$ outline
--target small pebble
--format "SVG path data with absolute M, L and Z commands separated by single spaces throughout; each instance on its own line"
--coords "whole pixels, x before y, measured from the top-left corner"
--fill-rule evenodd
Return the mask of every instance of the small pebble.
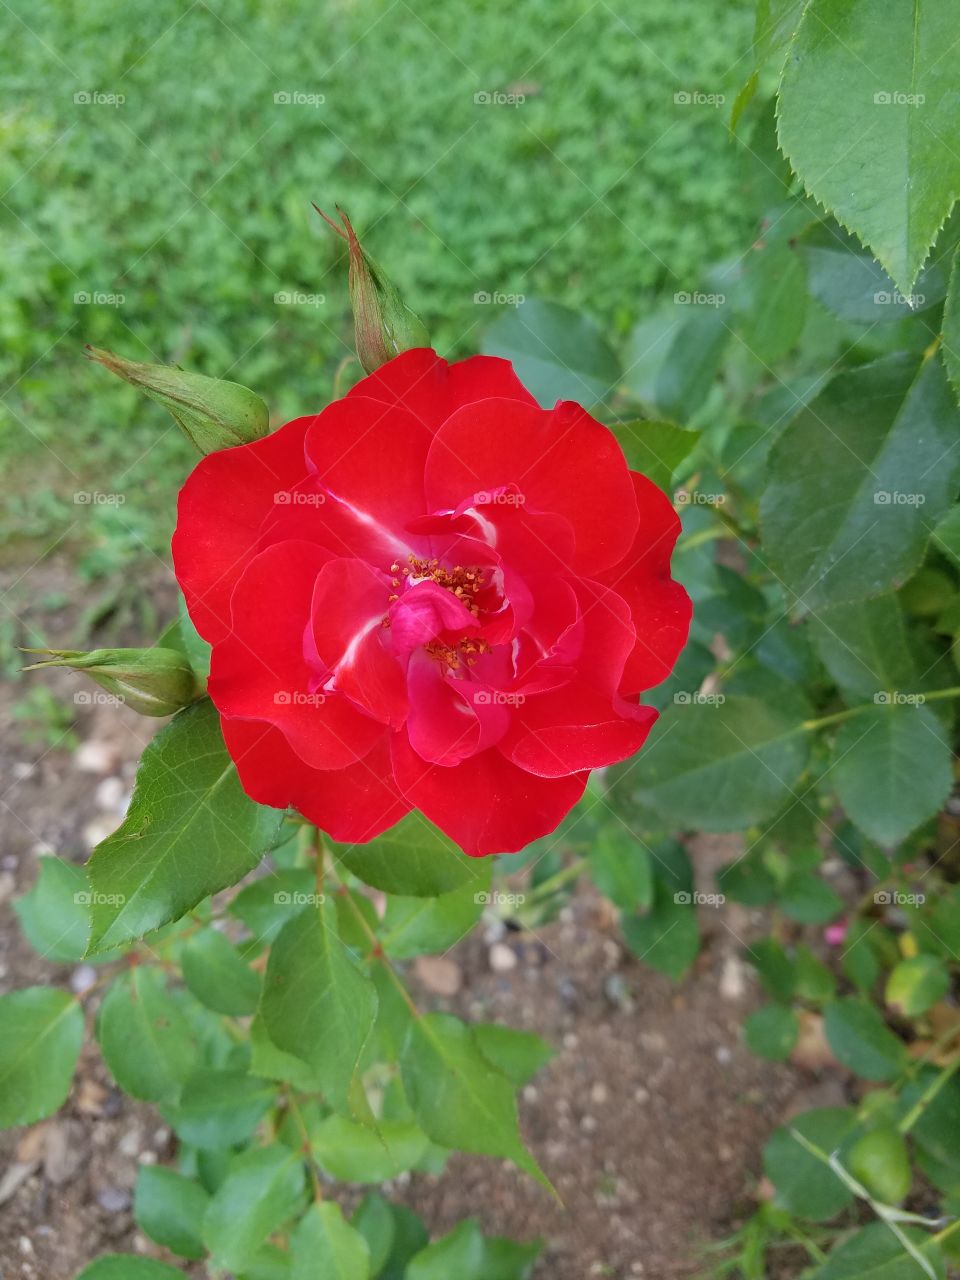
M 109 744 L 95 739 L 90 739 L 81 743 L 74 754 L 74 763 L 77 769 L 83 772 L 108 774 L 115 765 L 115 751 Z
M 69 982 L 72 990 L 77 994 L 82 994 L 92 988 L 97 979 L 97 972 L 91 965 L 81 965 L 72 971 Z
M 97 1192 L 97 1201 L 108 1213 L 119 1213 L 129 1208 L 131 1201 L 130 1193 L 124 1189 L 112 1187 L 106 1187 Z
M 510 946 L 498 942 L 491 947 L 489 953 L 490 967 L 497 972 L 504 972 L 512 970 L 517 966 L 517 955 Z
M 715 1054 L 717 1061 L 723 1065 L 729 1064 L 732 1060 L 732 1052 L 729 1047 L 721 1045 L 717 1047 Z
M 601 1082 L 596 1082 L 591 1089 L 591 1098 L 594 1103 L 601 1105 L 607 1101 L 608 1095 L 608 1091 L 606 1085 Z

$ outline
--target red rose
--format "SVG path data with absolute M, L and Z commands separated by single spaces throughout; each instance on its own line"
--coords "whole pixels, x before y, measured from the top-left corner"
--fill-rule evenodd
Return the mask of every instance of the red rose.
M 613 434 L 573 402 L 542 410 L 503 360 L 479 356 L 450 366 L 429 349 L 400 354 L 318 415 L 299 418 L 254 443 L 210 454 L 199 463 L 181 492 L 172 554 L 194 625 L 213 646 L 209 692 L 221 715 L 225 739 L 247 793 L 264 805 L 295 808 L 338 841 L 369 841 L 415 806 L 471 855 L 515 851 L 553 829 L 581 796 L 590 769 L 621 761 L 639 749 L 657 715 L 636 696 L 667 677 L 687 637 L 691 603 L 668 569 L 680 524 L 667 497 L 646 477 L 630 472 Z

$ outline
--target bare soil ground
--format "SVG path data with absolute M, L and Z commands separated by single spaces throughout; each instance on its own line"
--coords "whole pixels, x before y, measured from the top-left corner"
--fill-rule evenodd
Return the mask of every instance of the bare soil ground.
M 743 942 L 759 924 L 739 907 L 704 908 L 705 947 L 693 972 L 679 985 L 650 972 L 624 950 L 612 912 L 591 887 L 583 884 L 561 916 L 533 934 L 509 932 L 495 941 L 478 930 L 450 954 L 463 984 L 454 997 L 440 997 L 429 964 L 410 973 L 422 1004 L 534 1030 L 558 1047 L 558 1055 L 521 1096 L 521 1125 L 533 1151 L 561 1193 L 561 1206 L 506 1164 L 456 1155 L 441 1177 L 417 1175 L 393 1183 L 388 1194 L 416 1208 L 436 1236 L 471 1214 L 490 1232 L 549 1242 L 534 1275 L 540 1280 L 583 1280 L 595 1276 L 672 1280 L 704 1271 L 704 1245 L 723 1236 L 752 1207 L 763 1141 L 799 1093 L 841 1087 L 795 1067 L 762 1063 L 747 1051 L 739 1034 L 743 1018 L 759 997 L 750 971 L 742 963 Z M 82 1266 L 106 1250 L 126 1250 L 177 1262 L 143 1237 L 132 1220 L 131 1197 L 139 1162 L 173 1161 L 175 1142 L 159 1115 L 116 1091 L 92 1043 L 87 1045 L 67 1104 L 58 1116 L 32 1129 L 6 1133 L 0 1141 L 0 1277 L 4 1280 L 71 1280 Z M 77 707 L 74 741 L 28 743 L 11 707 L 25 695 L 23 682 L 10 682 L 0 698 L 0 993 L 35 983 L 82 983 L 85 973 L 49 964 L 32 952 L 19 933 L 10 902 L 31 887 L 43 851 L 81 862 L 117 820 L 151 725 L 120 706 Z M 21 620 L 35 619 L 40 597 L 77 586 L 62 565 L 33 571 L 29 599 L 16 599 Z M 700 838 L 693 852 L 705 884 L 716 864 L 731 856 L 730 843 Z M 76 610 L 42 614 L 47 641 L 69 643 Z M 71 705 L 80 678 L 61 671 L 40 677 Z M 171 600 L 162 577 L 144 588 L 155 593 L 161 613 Z M 202 1266 L 184 1272 L 203 1277 Z

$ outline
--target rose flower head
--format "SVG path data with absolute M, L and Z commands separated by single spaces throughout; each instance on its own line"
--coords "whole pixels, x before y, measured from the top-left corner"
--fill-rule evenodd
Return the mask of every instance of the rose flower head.
M 295 419 L 262 439 L 203 457 L 182 488 L 173 550 L 175 567 L 193 623 L 212 647 L 209 693 L 220 713 L 225 740 L 247 794 L 265 805 L 296 810 L 339 842 L 368 842 L 415 807 L 472 856 L 515 851 L 553 830 L 582 795 L 590 770 L 625 760 L 641 747 L 657 715 L 638 695 L 666 678 L 687 638 L 692 605 L 670 574 L 670 557 L 680 526 L 670 501 L 649 479 L 630 470 L 614 435 L 574 402 L 541 409 L 505 360 L 480 356 L 449 364 L 429 349 L 412 349 L 386 363 L 318 414 Z

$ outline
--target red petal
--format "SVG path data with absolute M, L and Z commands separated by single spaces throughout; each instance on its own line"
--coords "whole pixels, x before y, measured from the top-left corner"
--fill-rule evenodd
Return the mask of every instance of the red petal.
M 324 564 L 316 578 L 311 607 L 313 634 L 318 660 L 327 669 L 321 684 L 339 690 L 375 719 L 396 727 L 401 726 L 407 714 L 407 699 L 403 671 L 395 656 L 387 649 L 383 621 L 388 611 L 389 579 L 360 560 L 336 559 Z
M 354 395 L 330 405 L 318 416 L 305 420 L 307 460 L 327 498 L 310 513 L 317 531 L 314 536 L 337 555 L 359 556 L 384 569 L 395 559 L 417 551 L 420 547 L 405 532 L 405 524 L 426 512 L 423 497 L 423 472 L 431 436 L 421 423 L 403 409 Z
M 655 708 L 631 704 L 617 697 L 605 697 L 579 681 L 563 688 L 532 696 L 519 708 L 499 748 L 506 757 L 522 768 L 545 778 L 564 777 L 575 771 L 613 765 L 633 755 L 643 744 L 658 716 Z
M 221 717 L 221 722 L 227 749 L 235 762 L 242 785 L 249 796 L 258 802 L 276 808 L 292 807 L 338 842 L 366 843 L 399 821 L 410 809 L 394 786 L 387 737 L 385 732 L 365 758 L 347 768 L 327 771 L 309 768 L 291 749 L 279 730 L 265 724 Z
M 251 444 L 209 454 L 199 462 L 179 492 L 178 521 L 172 544 L 175 571 L 192 619 L 201 635 L 213 644 L 230 632 L 230 596 L 244 568 L 257 552 L 258 531 L 265 518 L 275 511 L 275 495 L 294 486 L 306 473 L 304 454 L 305 420 L 300 419 Z
M 348 398 L 355 396 L 368 397 L 406 409 L 433 433 L 457 409 L 474 401 L 491 397 L 502 397 L 533 405 L 537 403 L 516 376 L 509 361 L 496 357 L 476 356 L 450 365 L 430 349 L 413 349 L 401 354 L 358 383 L 348 394 Z
M 471 856 L 515 852 L 555 829 L 583 793 L 588 776 L 587 771 L 558 779 L 542 779 L 512 765 L 494 747 L 450 768 L 425 763 L 410 745 L 404 732 L 392 738 L 392 759 L 395 779 L 404 796 Z
M 208 688 L 211 698 L 224 715 L 266 721 L 280 729 L 296 753 L 313 768 L 339 769 L 364 757 L 384 728 L 360 711 L 345 696 L 317 691 L 317 670 L 308 664 L 304 651 L 304 634 L 309 622 L 314 583 L 329 554 L 311 543 L 289 541 L 267 549 L 251 562 L 238 583 L 232 599 L 233 633 L 213 648 Z
M 640 524 L 634 544 L 623 561 L 603 575 L 603 581 L 614 589 L 629 605 L 637 632 L 636 644 L 627 661 L 620 690 L 626 695 L 639 693 L 660 683 L 668 677 L 687 640 L 692 614 L 692 603 L 685 589 L 670 577 L 670 557 L 681 528 L 680 521 L 666 495 L 645 476 L 632 472 L 640 515 Z
M 412 655 L 408 673 L 410 704 L 407 732 L 411 747 L 423 760 L 443 766 L 451 766 L 495 744 L 506 730 L 509 720 L 507 707 L 495 701 L 489 693 L 470 681 L 445 678 L 438 662 L 422 652 Z
M 654 709 L 630 704 L 616 694 L 625 662 L 635 643 L 635 633 L 628 606 L 617 594 L 595 583 L 578 583 L 583 625 L 583 644 L 576 661 L 576 676 L 566 685 L 546 692 L 531 694 L 518 705 L 499 750 L 521 767 L 544 777 L 559 777 L 579 770 L 605 766 L 621 761 L 639 749 L 658 715 Z
M 623 454 L 613 434 L 578 406 L 563 402 L 550 412 L 504 399 L 487 399 L 456 411 L 438 432 L 428 454 L 425 482 L 429 510 L 456 509 L 470 495 L 490 493 L 514 484 L 524 500 L 524 507 L 565 517 L 573 527 L 576 543 L 573 566 L 592 575 L 622 559 L 634 541 L 638 518 L 633 487 Z

